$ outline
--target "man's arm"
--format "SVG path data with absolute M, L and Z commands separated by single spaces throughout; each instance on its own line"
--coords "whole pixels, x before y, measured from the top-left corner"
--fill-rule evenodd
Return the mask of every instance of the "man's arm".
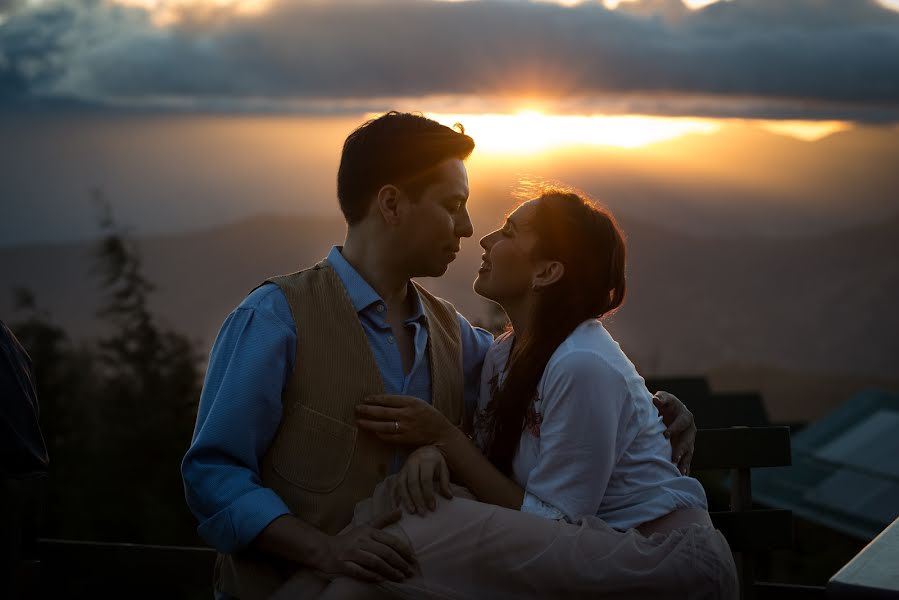
M 251 546 L 264 552 L 326 572 L 378 582 L 386 578 L 398 581 L 411 573 L 412 551 L 405 543 L 380 529 L 399 518 L 399 514 L 383 516 L 371 524 L 354 528 L 338 536 L 327 535 L 292 514 L 281 498 L 271 489 L 263 486 L 259 474 L 260 461 L 272 443 L 281 419 L 281 393 L 295 365 L 296 331 L 286 300 L 281 292 L 272 286 L 264 286 L 255 291 L 228 317 L 213 347 L 200 403 L 193 442 L 181 465 L 188 504 L 200 523 L 197 532 L 220 552 L 230 553 Z
M 233 552 L 247 546 L 274 519 L 289 513 L 288 507 L 274 491 L 262 485 L 259 475 L 259 462 L 272 442 L 281 418 L 281 393 L 285 382 L 294 367 L 296 336 L 285 300 L 284 305 L 289 321 L 285 323 L 273 306 L 271 294 L 283 297 L 279 292 L 263 287 L 253 292 L 226 320 L 213 346 L 202 391 L 193 441 L 182 463 L 182 473 L 188 505 L 199 522 L 198 532 L 208 543 L 222 552 Z
M 465 416 L 464 420 L 466 433 L 471 433 L 471 422 L 477 406 L 483 362 L 486 355 L 493 342 L 493 335 L 487 330 L 472 326 L 462 314 L 457 313 L 460 326 L 460 333 L 462 349 L 464 392 Z

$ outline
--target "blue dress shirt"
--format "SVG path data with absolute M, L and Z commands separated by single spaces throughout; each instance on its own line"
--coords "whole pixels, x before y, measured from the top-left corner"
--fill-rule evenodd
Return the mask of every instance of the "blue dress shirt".
M 274 491 L 262 485 L 259 474 L 260 461 L 272 442 L 282 417 L 282 392 L 296 364 L 296 327 L 287 300 L 276 284 L 266 284 L 251 292 L 227 318 L 218 335 L 211 352 L 200 400 L 193 441 L 181 465 L 187 503 L 199 522 L 198 534 L 220 552 L 232 553 L 248 545 L 272 520 L 291 511 Z M 426 350 L 428 336 L 427 325 L 420 300 L 416 294 L 413 314 L 404 324 L 414 330 L 414 360 L 409 373 L 404 372 L 401 356 L 386 318 L 386 306 L 376 292 L 343 257 L 339 247 L 333 247 L 327 259 L 345 287 L 367 337 L 381 375 L 386 393 L 405 394 L 431 402 L 431 372 Z M 472 326 L 462 315 L 458 315 L 461 336 L 466 410 L 471 415 L 476 407 L 482 361 L 494 338 L 489 332 Z M 391 470 L 399 469 L 406 455 L 397 453 Z

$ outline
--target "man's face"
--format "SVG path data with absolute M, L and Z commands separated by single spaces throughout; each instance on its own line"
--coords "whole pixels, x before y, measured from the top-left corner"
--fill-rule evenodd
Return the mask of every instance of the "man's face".
M 424 190 L 418 199 L 408 199 L 407 212 L 400 233 L 405 242 L 409 269 L 412 277 L 442 275 L 459 251 L 461 238 L 471 236 L 473 232 L 472 224 L 467 209 L 469 190 L 467 173 L 462 161 L 454 158 L 440 163 L 435 172 L 435 181 Z

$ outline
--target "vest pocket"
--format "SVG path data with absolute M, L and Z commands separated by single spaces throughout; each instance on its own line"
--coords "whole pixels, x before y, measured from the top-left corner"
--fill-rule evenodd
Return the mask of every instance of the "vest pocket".
M 356 428 L 322 413 L 300 406 L 290 417 L 290 425 L 279 433 L 273 446 L 272 467 L 282 477 L 293 485 L 312 492 L 327 493 L 337 488 L 345 478 L 354 453 L 357 432 Z

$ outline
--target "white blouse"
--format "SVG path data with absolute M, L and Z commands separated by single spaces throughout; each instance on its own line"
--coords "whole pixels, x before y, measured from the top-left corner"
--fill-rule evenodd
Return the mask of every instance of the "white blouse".
M 671 460 L 671 445 L 663 435 L 665 428 L 642 378 L 600 321 L 591 319 L 580 324 L 552 355 L 537 386 L 537 393 L 512 466 L 514 478 L 526 491 L 521 510 L 550 518 L 564 518 L 575 523 L 581 516 L 596 515 L 613 528 L 625 530 L 684 507 L 708 508 L 704 490 L 697 480 L 681 475 Z M 477 442 L 483 450 L 484 411 L 491 398 L 492 387 L 502 383 L 513 336 L 505 336 L 498 339 L 488 352 L 483 367 L 475 429 Z

